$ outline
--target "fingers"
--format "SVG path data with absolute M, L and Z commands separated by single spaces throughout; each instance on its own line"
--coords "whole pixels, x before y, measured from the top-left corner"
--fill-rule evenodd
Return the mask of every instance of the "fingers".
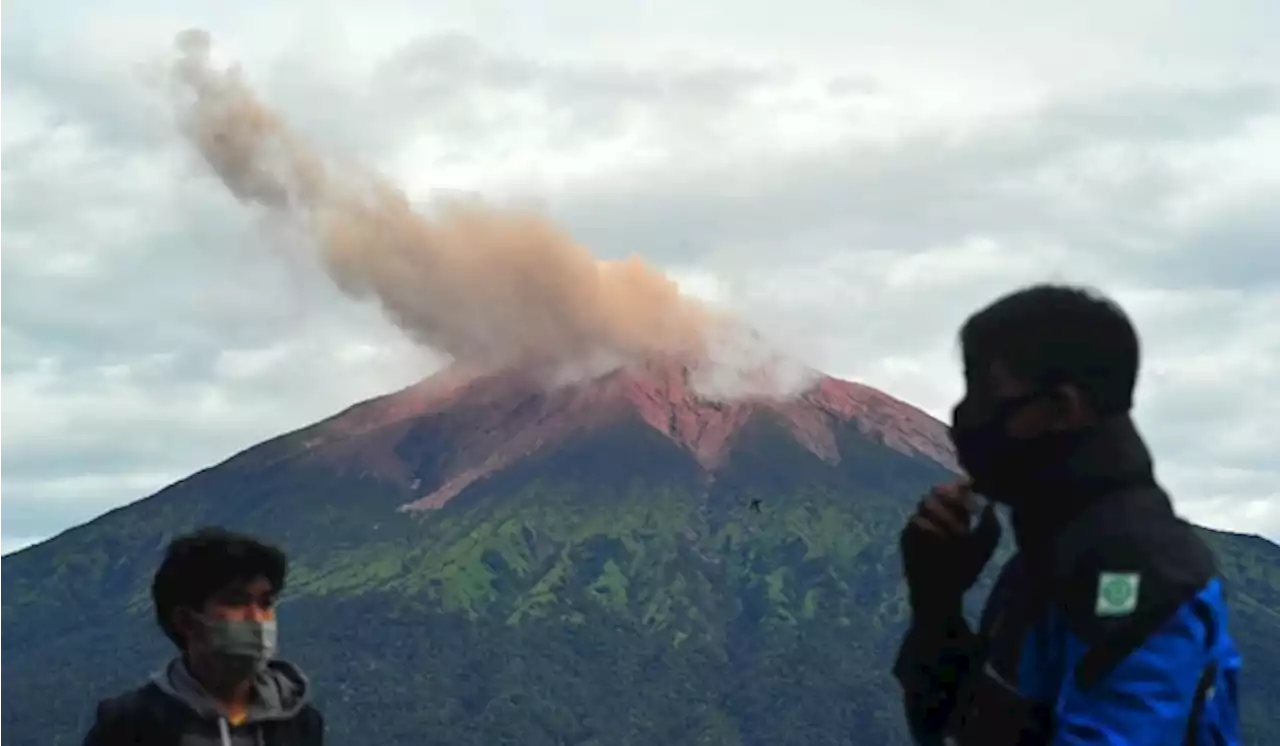
M 910 519 L 909 525 L 939 539 L 946 539 L 951 538 L 952 534 L 949 530 L 938 525 L 922 514 L 918 513 Z
M 935 486 L 930 492 L 930 496 L 935 496 L 941 501 L 950 505 L 962 506 L 970 513 L 976 512 L 981 506 L 973 491 L 969 479 L 944 485 Z
M 971 515 L 980 509 L 980 504 L 965 481 L 934 487 L 917 506 L 917 510 L 908 523 L 913 527 L 929 535 L 942 539 L 965 538 L 971 534 L 970 523 Z
M 948 485 L 932 489 L 927 497 L 920 503 L 917 513 L 935 526 L 944 530 L 950 535 L 963 536 L 969 533 L 970 517 L 978 508 L 975 498 L 961 486 Z
M 916 517 L 940 530 L 945 536 L 958 538 L 969 534 L 969 524 L 968 513 L 960 506 L 949 505 L 937 499 L 927 499 L 921 503 Z

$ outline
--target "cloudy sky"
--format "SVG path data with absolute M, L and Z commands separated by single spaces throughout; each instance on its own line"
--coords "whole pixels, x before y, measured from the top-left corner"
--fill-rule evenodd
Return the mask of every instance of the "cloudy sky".
M 639 10 L 580 0 L 403 2 L 253 2 L 6 2 L 3 19 L 3 552 L 58 533 L 266 438 L 419 379 L 441 361 L 407 342 L 377 311 L 338 294 L 296 246 L 230 198 L 180 141 L 151 75 L 177 31 L 196 25 L 212 32 L 220 57 L 239 60 L 249 81 L 315 145 L 378 167 L 424 204 L 441 192 L 479 193 L 497 202 L 536 203 L 604 258 L 642 255 L 700 293 L 736 309 L 820 369 L 871 383 L 944 418 L 960 389 L 953 333 L 967 312 L 1018 284 L 1047 279 L 1090 283 L 1121 299 L 1140 325 L 1146 353 L 1137 413 L 1182 512 L 1207 525 L 1280 537 L 1280 287 L 1280 5 L 1271 0 L 1042 3 L 1016 17 L 997 1 L 648 2 Z

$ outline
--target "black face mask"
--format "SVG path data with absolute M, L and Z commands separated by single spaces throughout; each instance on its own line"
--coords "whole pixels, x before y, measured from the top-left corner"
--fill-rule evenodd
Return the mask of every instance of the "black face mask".
M 1015 506 L 1022 500 L 1031 498 L 1051 482 L 1062 466 L 1073 438 L 1070 434 L 1049 434 L 1033 439 L 1021 439 L 1010 436 L 1006 430 L 1009 418 L 1022 407 L 1052 394 L 1043 390 L 1022 396 L 992 401 L 989 406 L 981 406 L 968 396 L 953 409 L 951 436 L 959 463 L 973 481 L 974 490 L 993 500 Z

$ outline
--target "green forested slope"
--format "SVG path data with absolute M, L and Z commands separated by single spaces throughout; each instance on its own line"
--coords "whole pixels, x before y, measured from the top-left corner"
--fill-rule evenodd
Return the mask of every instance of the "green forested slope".
M 196 525 L 218 521 L 282 541 L 296 560 L 291 586 L 281 610 L 283 651 L 312 674 L 336 744 L 902 744 L 905 738 L 889 668 L 906 615 L 896 552 L 896 532 L 917 495 L 947 472 L 882 446 L 850 428 L 840 431 L 843 459 L 837 468 L 822 462 L 766 421 L 748 424 L 727 468 L 709 482 L 684 451 L 640 423 L 621 423 L 480 482 L 440 511 L 416 517 L 393 510 L 408 496 L 372 478 L 350 479 L 278 462 L 262 470 L 242 458 L 3 562 L 3 730 L 7 744 L 77 744 L 96 698 L 138 681 L 169 654 L 148 613 L 145 587 L 166 538 Z M 1233 621 L 1247 657 L 1244 709 L 1250 744 L 1280 743 L 1280 698 L 1268 673 L 1280 670 L 1280 548 L 1261 539 L 1209 532 L 1232 583 Z M 760 514 L 747 507 L 754 496 L 763 500 Z

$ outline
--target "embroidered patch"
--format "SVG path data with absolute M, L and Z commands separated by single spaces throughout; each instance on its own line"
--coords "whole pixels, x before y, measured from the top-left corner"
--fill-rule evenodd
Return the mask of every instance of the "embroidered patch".
M 1122 573 L 1102 572 L 1099 576 L 1095 609 L 1095 614 L 1100 617 L 1126 616 L 1134 612 L 1137 606 L 1140 581 L 1140 573 Z

